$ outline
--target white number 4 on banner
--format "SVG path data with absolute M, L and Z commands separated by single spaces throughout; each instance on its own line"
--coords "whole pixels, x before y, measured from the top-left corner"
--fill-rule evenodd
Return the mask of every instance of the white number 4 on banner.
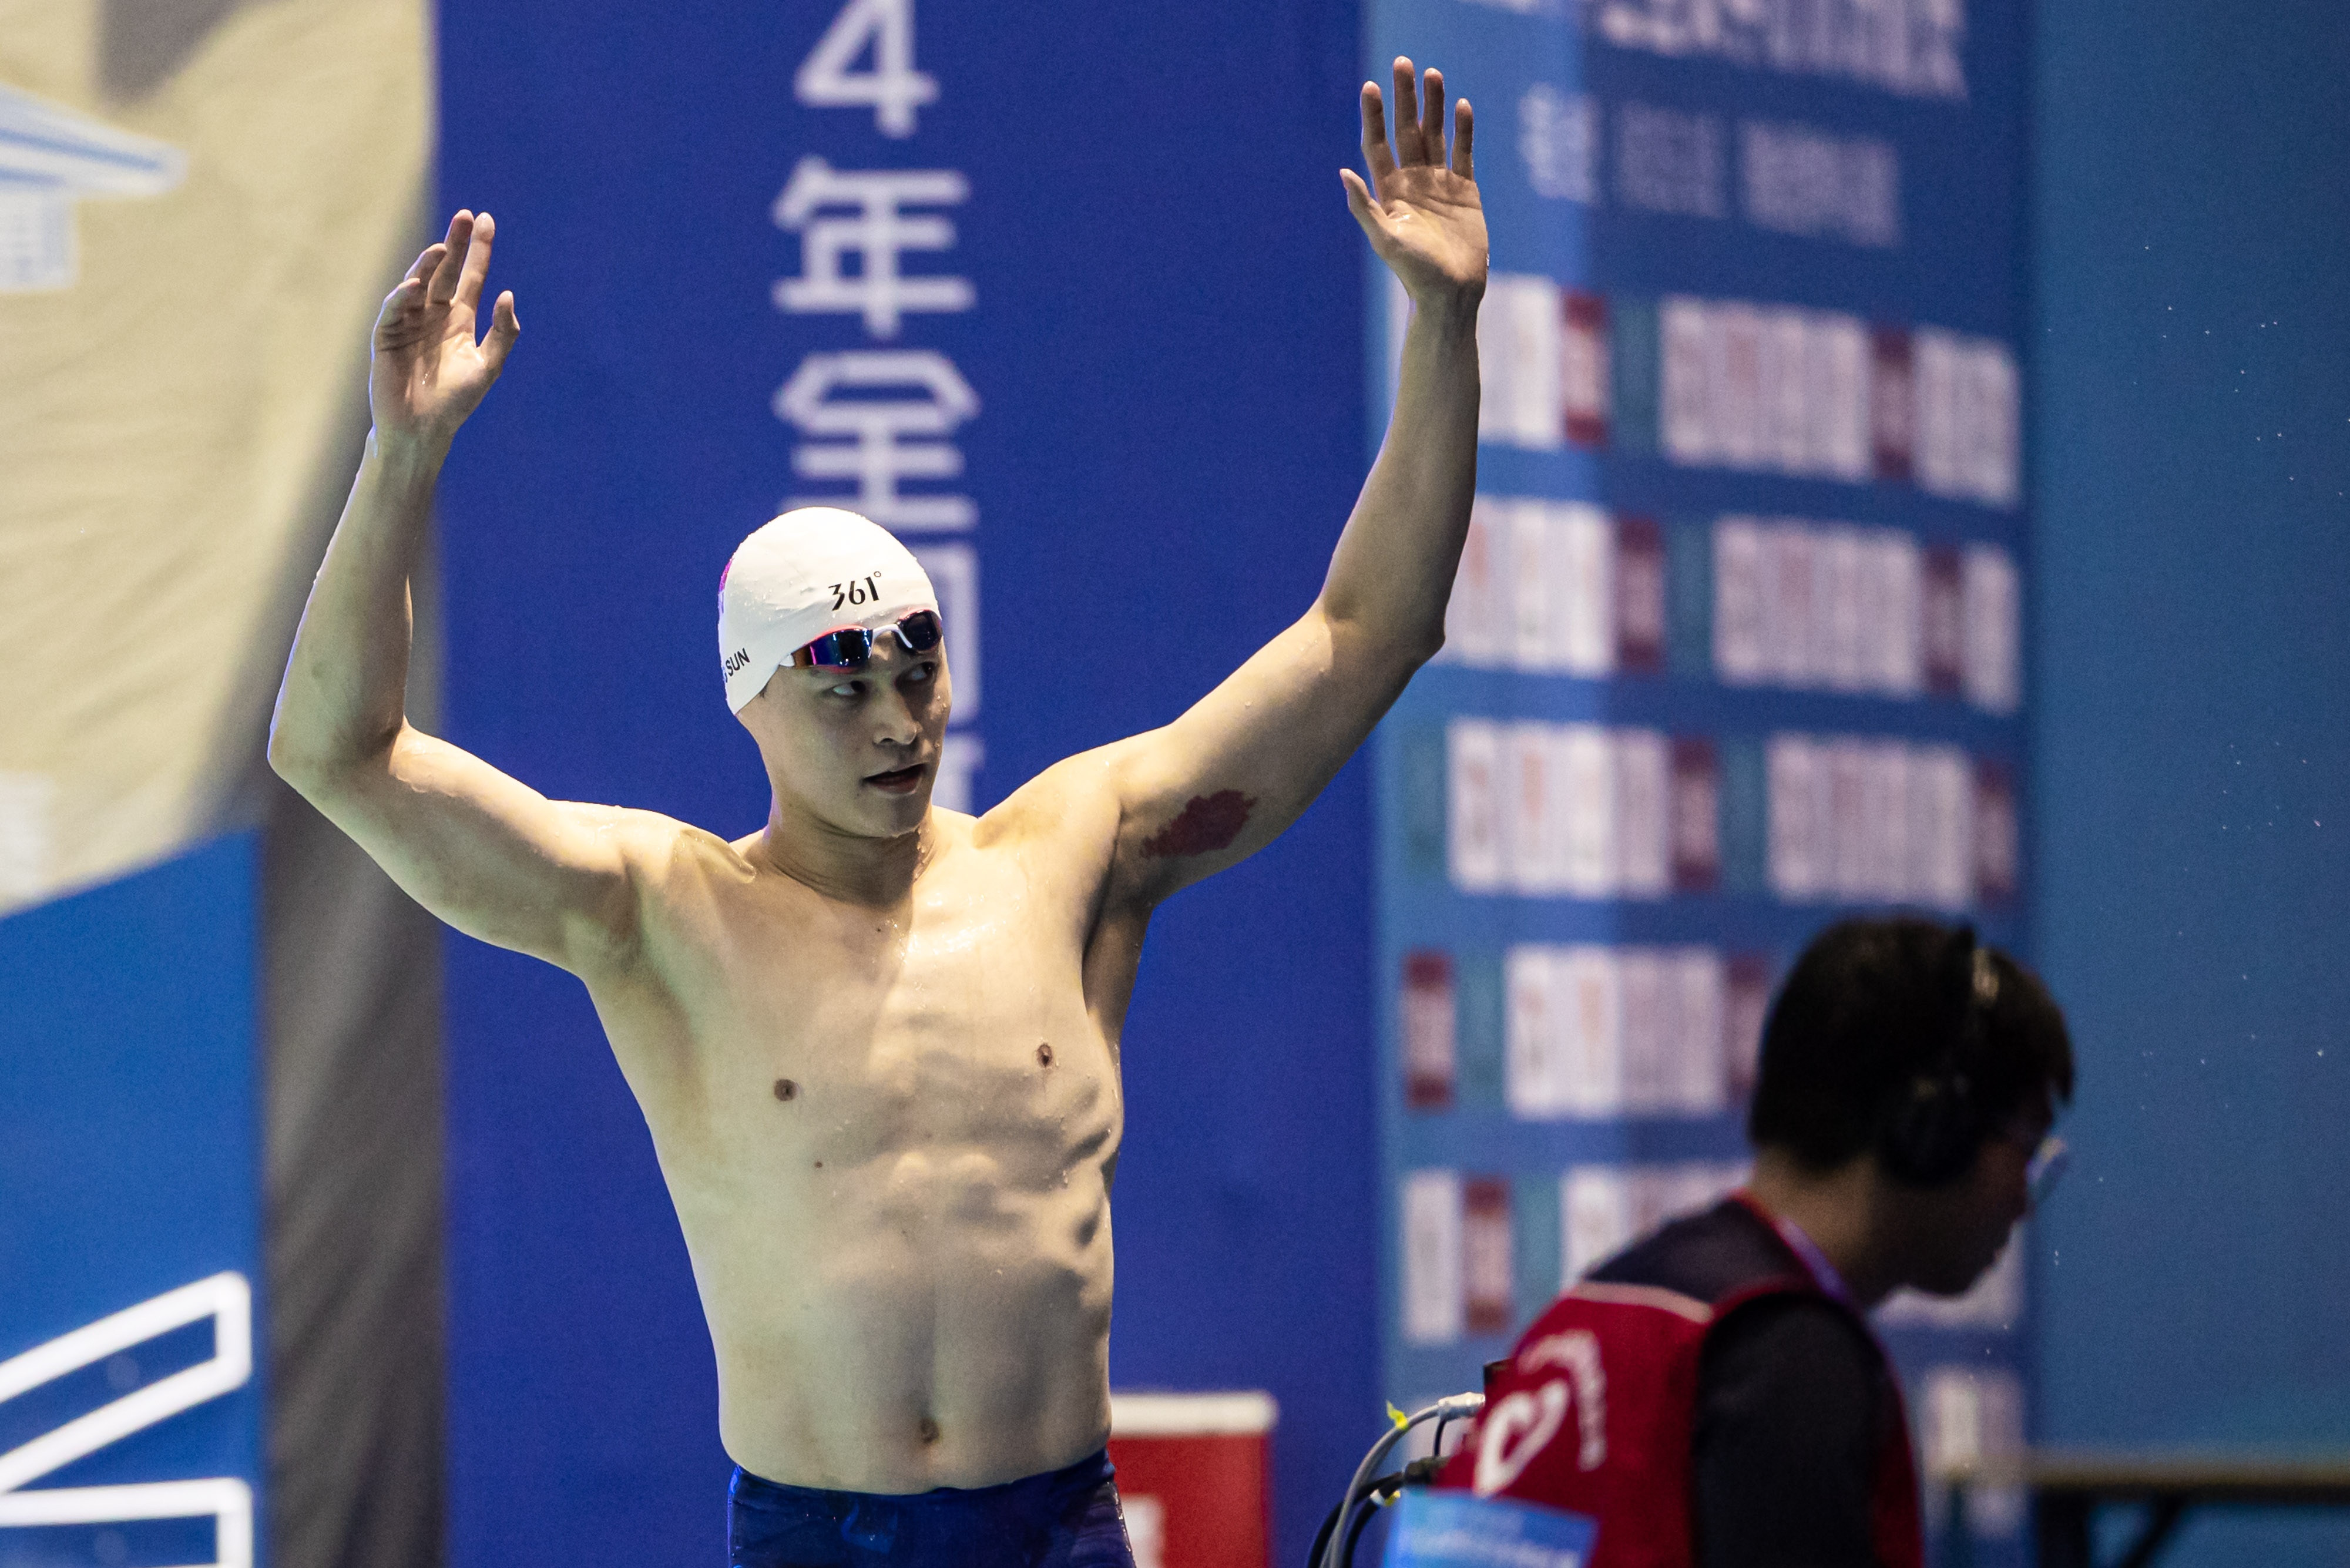
M 914 0 L 848 0 L 795 74 L 795 91 L 799 103 L 811 107 L 872 107 L 879 129 L 887 136 L 904 139 L 915 131 L 917 108 L 938 99 L 936 78 L 914 69 Z M 872 68 L 860 72 L 852 67 L 869 49 Z

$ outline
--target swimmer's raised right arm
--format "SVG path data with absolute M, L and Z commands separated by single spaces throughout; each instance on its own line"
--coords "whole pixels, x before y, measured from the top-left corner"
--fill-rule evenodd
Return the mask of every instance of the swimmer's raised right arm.
M 1365 82 L 1358 101 L 1367 177 L 1341 171 L 1350 211 L 1412 302 L 1387 437 L 1337 541 L 1320 594 L 1304 614 L 1171 723 L 1066 761 L 998 809 L 1055 827 L 1066 822 L 1092 830 L 1115 807 L 1102 929 L 1122 932 L 1118 954 L 1136 952 L 1149 910 L 1164 898 L 1256 852 L 1295 820 L 1361 744 L 1419 668 L 1441 647 L 1448 600 L 1470 523 L 1476 478 L 1479 375 L 1475 324 L 1488 274 L 1488 237 L 1473 167 L 1473 115 L 1465 99 L 1453 105 L 1449 153 L 1444 79 L 1399 56 L 1393 63 L 1393 140 L 1381 87 Z
M 268 753 L 272 766 L 434 914 L 472 935 L 583 972 L 605 967 L 630 950 L 636 903 L 622 843 L 629 813 L 551 801 L 473 755 L 409 725 L 403 706 L 411 634 L 409 581 L 442 461 L 458 427 L 489 390 L 520 332 L 511 293 L 497 296 L 488 334 L 476 344 L 476 320 L 494 236 L 493 219 L 460 212 L 386 300 L 373 330 L 369 394 L 374 422 L 354 485 L 307 603 L 274 714 Z

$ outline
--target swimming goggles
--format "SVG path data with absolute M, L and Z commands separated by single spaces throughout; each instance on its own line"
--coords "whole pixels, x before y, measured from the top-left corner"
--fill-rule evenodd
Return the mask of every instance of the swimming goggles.
M 794 652 L 787 662 L 790 668 L 810 668 L 827 672 L 845 672 L 866 668 L 877 636 L 892 631 L 909 652 L 922 653 L 938 647 L 942 638 L 942 624 L 937 611 L 925 609 L 911 613 L 890 626 L 877 628 L 847 628 L 828 631 Z

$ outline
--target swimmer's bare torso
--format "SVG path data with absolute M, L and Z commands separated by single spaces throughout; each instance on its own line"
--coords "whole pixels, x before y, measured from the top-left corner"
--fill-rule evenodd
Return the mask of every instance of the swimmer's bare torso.
M 447 447 L 520 334 L 510 295 L 497 298 L 486 338 L 473 339 L 494 226 L 463 213 L 387 301 L 376 328 L 369 391 L 377 426 L 296 636 L 271 736 L 271 763 L 431 910 L 471 935 L 560 964 L 584 980 L 648 1123 L 684 1231 L 717 1354 L 724 1444 L 745 1469 L 780 1482 L 886 1493 L 989 1485 L 1069 1465 L 1107 1437 L 1111 1185 L 1123 1127 L 1118 1044 L 1149 916 L 1168 895 L 1262 848 L 1308 805 L 1438 645 L 1475 483 L 1476 313 L 1486 274 L 1485 231 L 1470 163 L 1468 105 L 1460 103 L 1448 161 L 1441 82 L 1398 61 L 1393 151 L 1378 88 L 1366 85 L 1361 110 L 1372 185 L 1344 173 L 1354 216 L 1413 299 L 1389 433 L 1308 611 L 1173 723 L 1057 764 L 979 819 L 929 807 L 952 697 L 947 657 L 882 639 L 856 674 L 785 667 L 737 713 L 760 747 L 773 801 L 764 829 L 733 843 L 655 814 L 555 802 L 405 721 L 406 583 Z M 1072 627 L 1069 659 L 1149 659 Z
M 1141 919 L 1107 909 L 1118 814 L 1070 776 L 1110 764 L 1081 757 L 978 819 L 933 809 L 924 824 L 920 867 L 904 897 L 883 908 L 829 898 L 773 867 L 762 835 L 732 845 L 647 814 L 616 814 L 615 826 L 644 865 L 641 954 L 588 983 L 615 1049 L 646 1116 L 685 1233 L 719 1362 L 722 1431 L 728 1452 L 753 1473 L 804 1485 L 893 1492 L 987 1484 L 1066 1466 L 1098 1448 L 1107 1426 L 1106 1355 L 1112 1282 L 1109 1194 L 1123 1126 L 1117 1039 L 1139 952 Z

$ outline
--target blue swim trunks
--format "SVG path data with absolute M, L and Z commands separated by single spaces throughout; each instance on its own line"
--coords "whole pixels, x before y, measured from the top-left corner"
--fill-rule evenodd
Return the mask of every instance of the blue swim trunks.
M 1104 1451 L 1057 1471 L 980 1489 L 941 1488 L 906 1496 L 826 1490 L 778 1484 L 736 1469 L 730 1484 L 728 1535 L 731 1568 L 1136 1568 L 1119 1510 L 1112 1466 Z

